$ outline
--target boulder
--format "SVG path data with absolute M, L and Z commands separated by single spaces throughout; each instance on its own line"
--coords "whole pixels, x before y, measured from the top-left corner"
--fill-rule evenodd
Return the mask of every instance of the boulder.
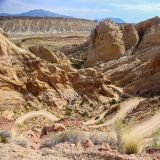
M 102 143 L 102 146 L 97 150 L 102 151 L 111 151 L 111 147 L 106 143 Z
M 65 126 L 62 124 L 54 124 L 54 125 L 47 127 L 42 128 L 41 132 L 41 136 L 39 137 L 42 137 L 48 134 L 48 133 L 57 132 L 61 132 L 67 130 Z
M 66 64 L 70 64 L 70 62 L 67 58 L 63 53 L 59 51 L 55 51 L 55 53 L 50 51 L 50 50 L 42 46 L 33 46 L 29 48 L 30 51 L 38 57 L 40 57 L 42 59 L 47 61 L 51 63 L 58 63 L 56 64 L 60 63 L 61 65 L 61 63 Z
M 137 32 L 133 25 L 129 24 L 125 25 L 119 25 L 110 20 L 108 20 L 103 22 L 102 22 L 97 26 L 95 30 L 92 31 L 90 39 L 90 48 L 88 52 L 88 55 L 87 60 L 85 64 L 86 67 L 91 66 L 97 63 L 98 62 L 106 62 L 116 58 L 118 58 L 124 55 L 126 51 L 130 50 L 133 47 L 135 47 L 139 40 L 139 37 Z
M 90 148 L 94 146 L 93 142 L 91 140 L 87 140 L 81 145 L 85 148 Z

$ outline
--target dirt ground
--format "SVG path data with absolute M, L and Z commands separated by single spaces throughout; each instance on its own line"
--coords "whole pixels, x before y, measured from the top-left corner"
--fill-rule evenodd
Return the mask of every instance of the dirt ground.
M 10 40 L 14 42 L 14 43 L 23 42 L 24 45 L 29 47 L 30 46 L 39 45 L 43 45 L 45 47 L 52 49 L 62 49 L 60 48 L 65 47 L 73 45 L 78 45 L 86 42 L 90 34 L 90 32 L 67 32 L 65 33 L 46 34 L 44 35 L 38 34 L 32 35 L 18 34 L 14 35 L 12 34 L 8 35 L 10 36 Z

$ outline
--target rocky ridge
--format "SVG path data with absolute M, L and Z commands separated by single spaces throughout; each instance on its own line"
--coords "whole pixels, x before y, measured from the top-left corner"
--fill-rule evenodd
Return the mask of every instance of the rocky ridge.
M 90 48 L 85 66 L 94 66 L 97 70 L 101 70 L 104 74 L 110 77 L 110 80 L 119 86 L 124 87 L 124 91 L 134 94 L 158 93 L 159 89 L 158 74 L 159 76 L 159 54 L 160 56 L 159 50 L 160 46 L 159 35 L 159 29 L 160 21 L 158 17 L 151 19 L 136 25 L 118 25 L 113 22 L 109 21 L 100 24 L 97 28 L 99 32 L 93 30 L 99 34 L 95 35 L 91 35 L 90 43 L 95 45 L 90 45 Z M 121 35 L 121 42 L 116 43 L 116 40 L 111 41 L 110 39 L 104 39 L 106 38 L 105 34 L 110 34 L 119 33 L 120 36 L 124 30 L 123 39 Z M 123 52 L 118 52 L 114 46 L 111 51 L 107 46 L 111 47 L 114 43 L 118 45 L 117 46 L 119 49 L 123 47 Z M 107 25 L 117 26 L 115 27 L 110 27 L 112 30 L 108 32 Z M 117 32 L 117 28 L 124 28 L 122 30 L 118 29 L 120 31 Z M 129 28 L 126 33 L 125 27 L 129 27 Z M 117 38 L 117 36 L 113 36 L 113 39 Z M 104 27 L 106 29 L 99 29 Z M 127 35 L 131 35 L 128 38 Z M 122 38 L 123 40 L 123 46 L 122 44 Z M 102 49 L 101 51 L 98 49 Z M 95 66 L 93 65 L 98 64 Z
M 97 24 L 97 22 L 92 21 L 88 20 L 72 18 L 63 18 L 57 17 L 59 18 L 53 17 L 11 17 L 2 17 L 4 16 L 0 17 L 0 28 L 1 28 L 8 33 L 13 34 L 31 34 L 35 33 L 40 34 L 47 33 L 52 34 L 50 33 L 65 32 L 72 32 L 91 31 Z
M 8 40 L 6 33 L 0 30 L 0 63 L 1 67 L 0 72 L 0 96 L 1 100 L 0 107 L 0 127 L 16 132 L 18 135 L 12 137 L 6 132 L 0 132 L 0 136 L 4 142 L 3 136 L 11 137 L 11 141 L 14 145 L 8 144 L 0 146 L 0 152 L 4 155 L 9 151 L 9 156 L 24 156 L 29 159 L 26 155 L 26 151 L 18 146 L 26 147 L 28 151 L 37 156 L 33 159 L 53 158 L 62 159 L 75 159 L 79 158 L 94 159 L 124 159 L 140 159 L 144 160 L 155 159 L 159 159 L 159 132 L 157 132 L 159 123 L 159 118 L 160 64 L 160 54 L 159 27 L 160 21 L 158 17 L 157 17 L 135 25 L 127 24 L 118 25 L 111 21 L 107 21 L 102 23 L 92 32 L 90 42 L 87 60 L 84 66 L 93 66 L 90 68 L 82 68 L 78 70 L 72 67 L 70 62 L 67 57 L 63 53 L 51 51 L 42 46 L 37 46 L 26 48 L 23 46 L 20 48 Z M 119 138 L 121 130 L 116 131 L 116 124 L 117 120 L 122 121 L 122 128 L 127 129 L 123 125 L 130 124 L 134 125 L 131 131 L 137 126 L 138 133 L 145 124 L 147 136 L 142 135 L 142 141 L 137 143 L 146 143 L 143 147 L 147 153 L 143 154 L 132 155 L 120 154 L 117 150 L 123 153 L 134 153 L 126 148 L 126 144 Z M 30 117 L 30 121 L 15 126 L 15 121 L 25 117 L 26 113 L 30 115 L 37 114 L 50 118 L 50 112 L 54 115 L 51 123 L 42 117 Z M 152 138 L 157 141 L 150 147 L 156 147 L 147 150 L 148 142 Z M 137 137 L 127 139 L 127 142 L 134 142 Z M 156 130 L 156 135 L 152 135 Z M 89 47 L 86 43 L 85 48 Z M 155 124 L 156 128 L 151 124 Z
M 111 83 L 108 81 L 107 77 L 93 69 L 83 69 L 77 70 L 73 68 L 61 59 L 58 63 L 55 55 L 51 52 L 46 49 L 42 48 L 38 48 L 38 52 L 32 48 L 31 50 L 34 54 L 28 51 L 22 49 L 10 42 L 7 38 L 0 34 L 1 45 L 0 43 L 1 58 L 0 62 L 1 66 L 1 72 L 0 76 L 1 78 L 1 102 L 0 106 L 1 110 L 20 110 L 22 107 L 25 111 L 30 105 L 30 108 L 40 109 L 45 107 L 50 108 L 54 112 L 58 113 L 62 115 L 65 114 L 67 106 L 71 103 L 86 101 L 92 103 L 105 103 L 118 96 L 113 90 L 108 88 L 107 85 Z M 50 55 L 50 59 L 48 56 L 41 57 L 41 49 L 45 50 Z M 50 60 L 55 59 L 54 62 Z M 37 57 L 37 53 L 40 55 Z

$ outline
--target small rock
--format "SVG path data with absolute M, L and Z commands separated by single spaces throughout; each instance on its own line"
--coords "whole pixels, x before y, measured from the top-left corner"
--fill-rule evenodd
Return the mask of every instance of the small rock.
M 90 140 L 86 140 L 85 144 L 84 142 L 82 146 L 85 148 L 90 148 L 94 146 L 93 142 Z
M 48 127 L 44 127 L 41 132 L 41 136 L 39 137 L 44 137 L 42 136 L 49 134 L 47 133 L 56 132 L 61 132 L 67 130 L 65 126 L 62 124 L 55 124 L 53 125 Z
M 102 143 L 102 146 L 97 150 L 102 151 L 110 151 L 111 150 L 110 146 L 106 143 Z

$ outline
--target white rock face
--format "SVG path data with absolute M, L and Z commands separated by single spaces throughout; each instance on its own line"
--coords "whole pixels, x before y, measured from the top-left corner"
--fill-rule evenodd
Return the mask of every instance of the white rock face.
M 48 17 L 42 18 L 24 17 L 11 17 L 13 18 L 7 17 L 1 17 L 0 20 L 0 28 L 9 33 L 28 33 L 32 34 L 37 33 L 49 33 L 64 32 L 83 31 L 90 31 L 96 27 L 97 23 L 93 21 L 79 19 L 69 18 L 46 18 Z

